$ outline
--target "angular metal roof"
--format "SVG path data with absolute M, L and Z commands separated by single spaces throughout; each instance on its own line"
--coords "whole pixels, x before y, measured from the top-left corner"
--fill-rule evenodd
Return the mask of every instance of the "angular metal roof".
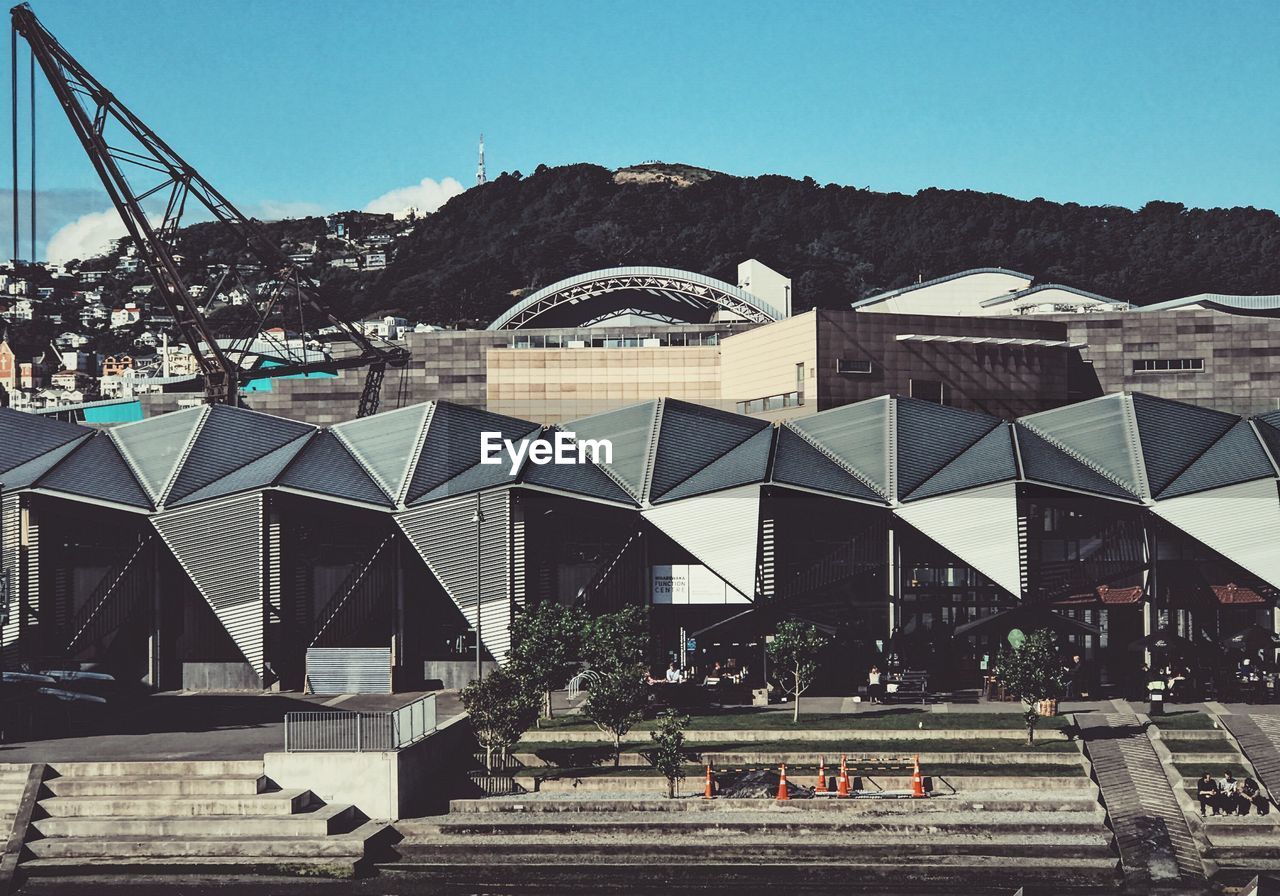
M 200 407 L 175 412 L 112 428 L 109 432 L 137 477 L 147 490 L 153 502 L 160 503 L 207 414 L 210 408 Z
M 1018 468 L 1014 448 L 1012 430 L 1009 424 L 1000 423 L 910 493 L 903 496 L 902 501 L 911 501 L 1018 478 Z
M 984 414 L 940 405 L 916 399 L 896 398 L 897 462 L 897 492 L 900 499 L 918 489 L 931 477 L 938 473 L 1001 423 L 1000 419 Z
M 499 463 L 481 464 L 481 435 L 486 432 L 498 432 L 502 439 L 517 443 L 534 438 L 542 428 L 537 424 L 462 405 L 439 402 L 430 416 L 420 454 L 413 466 L 413 474 L 403 501 L 408 506 L 483 488 L 494 488 L 514 482 L 510 461 L 505 450 L 499 454 Z
M 885 504 L 886 498 L 824 454 L 795 432 L 790 425 L 779 426 L 773 465 L 772 482 L 796 486 L 842 496 Z
M 100 432 L 77 444 L 76 449 L 35 483 L 38 488 L 149 510 L 153 509 L 153 504 L 112 440 L 106 432 Z
M 891 445 L 894 437 L 892 418 L 894 403 L 892 398 L 885 396 L 835 408 L 791 421 L 789 425 L 810 442 L 886 499 L 891 499 L 894 494 Z
M 755 599 L 759 536 L 760 486 L 753 485 L 670 502 L 642 511 L 644 516 L 743 596 L 751 600 Z
M 403 493 L 414 462 L 420 453 L 428 419 L 435 407 L 435 403 L 424 403 L 334 425 L 330 430 L 356 458 L 388 495 L 397 503 Z
M 649 490 L 649 500 L 656 502 L 695 474 L 708 472 L 713 465 L 756 436 L 772 428 L 767 421 L 672 399 L 664 399 L 659 432 Z M 769 442 L 756 440 L 757 451 L 747 453 L 759 461 L 752 465 L 750 458 L 740 456 L 738 466 L 728 477 L 740 479 L 726 484 L 743 484 L 741 478 L 744 473 L 749 476 L 758 466 L 758 473 L 747 481 L 762 481 L 767 466 Z M 709 478 L 701 491 L 713 490 L 715 479 Z M 697 494 L 698 490 L 685 489 L 684 494 Z
M 657 432 L 657 419 L 660 403 L 654 400 L 580 419 L 563 425 L 565 431 L 573 432 L 579 440 L 592 439 L 609 439 L 613 447 L 613 462 L 599 465 L 638 501 L 643 499 L 652 448 Z
M 1139 435 L 1145 469 L 1150 492 L 1157 496 L 1238 422 L 1240 417 L 1199 406 L 1181 403 L 1140 393 L 1133 393 L 1130 397 Z
M 520 475 L 520 482 L 564 492 L 632 505 L 639 502 L 615 480 L 594 463 L 579 464 L 574 466 L 526 463 Z M 546 432 L 546 437 L 551 439 L 564 427 L 550 427 Z
M 80 426 L 13 410 L 9 408 L 0 408 L 0 475 L 37 459 L 61 446 L 90 435 L 92 430 Z M 5 477 L 0 476 L 0 481 L 8 482 Z
M 386 507 L 394 506 L 392 500 L 376 483 L 339 439 L 329 430 L 319 430 L 305 445 L 277 480 L 278 485 L 324 496 L 329 495 L 354 501 Z
M 650 498 L 654 504 L 704 494 L 751 483 L 763 482 L 767 473 L 774 432 L 772 426 L 767 426 L 664 493 L 661 498 Z
M 1165 499 L 1254 480 L 1268 478 L 1276 474 L 1271 462 L 1248 421 L 1238 420 L 1231 428 L 1197 458 L 1169 485 L 1159 492 L 1158 499 Z
M 1114 498 L 1136 500 L 1137 496 L 1048 441 L 1020 422 L 1013 427 L 1021 460 L 1023 476 L 1027 481 L 1089 492 Z
M 1136 423 L 1131 412 L 1130 395 L 1113 394 L 1019 418 L 1020 423 L 1074 458 L 1122 487 L 1136 497 L 1145 498 L 1150 494 L 1144 473 Z
M 226 406 L 211 407 L 187 453 L 165 499 L 167 504 L 174 504 L 200 490 L 216 484 L 238 471 L 242 473 L 244 468 L 315 431 L 314 426 L 284 418 Z M 257 480 L 241 476 L 241 480 L 250 485 L 268 485 L 281 468 L 281 464 L 269 478 Z

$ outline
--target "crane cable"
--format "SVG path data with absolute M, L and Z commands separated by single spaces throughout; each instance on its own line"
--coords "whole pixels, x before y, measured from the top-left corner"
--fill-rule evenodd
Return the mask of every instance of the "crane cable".
M 20 210 L 19 188 L 18 103 L 18 65 L 17 61 L 18 31 L 14 26 L 11 30 L 11 111 L 12 163 L 12 222 L 13 261 L 16 275 L 16 263 L 19 256 L 20 224 L 19 216 Z

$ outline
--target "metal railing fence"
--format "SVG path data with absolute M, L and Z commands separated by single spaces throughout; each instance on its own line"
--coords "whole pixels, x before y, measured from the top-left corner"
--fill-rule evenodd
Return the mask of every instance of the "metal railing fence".
M 437 722 L 435 694 L 430 694 L 391 712 L 290 712 L 285 715 L 285 752 L 384 752 L 402 749 L 424 738 L 436 730 Z

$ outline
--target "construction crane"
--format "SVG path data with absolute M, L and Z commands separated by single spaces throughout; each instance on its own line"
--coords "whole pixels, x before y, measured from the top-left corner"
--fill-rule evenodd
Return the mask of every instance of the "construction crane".
M 316 285 L 277 245 L 258 222 L 245 216 L 79 63 L 38 20 L 28 3 L 11 8 L 14 92 L 17 97 L 17 38 L 24 38 L 100 178 L 197 364 L 206 404 L 238 404 L 240 386 L 250 380 L 344 369 L 368 368 L 357 414 L 362 417 L 376 413 L 386 367 L 404 367 L 410 356 L 405 347 L 381 340 L 327 310 Z M 238 332 L 220 341 L 180 271 L 179 241 L 182 218 L 192 198 L 207 211 L 241 251 L 200 297 L 206 309 L 218 298 L 237 291 L 251 311 Z M 253 364 L 263 353 L 264 332 L 270 324 L 285 326 L 286 339 L 266 339 L 268 353 L 277 359 L 276 367 Z M 347 341 L 355 350 L 332 358 L 315 345 L 322 341 Z M 286 337 L 295 313 L 300 346 Z M 126 170 L 146 185 L 135 189 L 125 175 Z M 17 144 L 17 107 L 15 98 L 13 141 Z M 144 202 L 157 209 L 150 217 L 143 209 Z

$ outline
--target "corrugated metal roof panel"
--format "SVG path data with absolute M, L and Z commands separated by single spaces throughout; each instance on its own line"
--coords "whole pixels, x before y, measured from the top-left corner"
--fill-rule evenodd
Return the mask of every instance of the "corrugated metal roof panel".
M 166 505 L 170 507 L 183 506 L 249 490 L 269 487 L 294 458 L 302 451 L 311 434 L 305 434 L 269 453 L 251 461 L 178 500 L 170 499 Z
M 638 503 L 622 486 L 596 466 L 590 462 L 571 466 L 551 464 L 541 465 L 526 463 L 521 473 L 521 481 L 529 484 L 633 505 Z M 554 433 L 563 429 L 554 427 L 548 431 L 548 438 L 554 438 Z
M 1257 425 L 1258 433 L 1266 444 L 1273 458 L 1280 462 L 1280 411 L 1274 411 L 1269 413 L 1255 417 L 1254 421 Z
M 760 486 L 753 485 L 667 503 L 642 511 L 645 517 L 746 598 L 755 598 L 759 534 Z
M 1157 496 L 1163 499 L 1258 479 L 1274 477 L 1275 472 L 1253 429 L 1246 420 L 1238 420 L 1235 425 Z
M 1126 395 L 1114 394 L 1022 417 L 1018 423 L 1032 430 L 1102 474 L 1112 479 L 1136 497 L 1147 497 L 1148 492 L 1137 445 L 1138 432 L 1130 414 Z
M 1011 482 L 908 503 L 896 509 L 895 514 L 968 565 L 1014 595 L 1021 595 L 1020 551 L 1016 483 Z
M 1153 508 L 1155 513 L 1187 534 L 1275 587 L 1280 587 L 1280 552 L 1276 548 L 1276 533 L 1280 531 L 1280 497 L 1275 479 L 1262 479 L 1156 502 Z
M 1006 424 L 999 424 L 935 475 L 931 477 L 902 500 L 916 500 L 1017 478 L 1018 472 L 1014 451 L 1011 427 Z
M 889 424 L 891 409 L 891 398 L 885 396 L 832 409 L 791 421 L 789 425 L 828 452 L 838 461 L 880 492 L 885 499 L 891 498 L 890 441 Z
M 773 437 L 772 426 L 766 426 L 742 443 L 663 494 L 660 499 L 654 499 L 654 503 L 664 502 L 722 490 L 751 483 L 763 482 L 767 474 L 769 458 Z
M 1001 424 L 998 419 L 985 414 L 948 407 L 916 399 L 898 398 L 896 412 L 897 438 L 897 485 L 900 498 L 912 493 L 934 474 L 940 471 L 976 442 Z
M 470 625 L 475 626 L 477 615 L 477 574 L 480 578 L 481 602 L 481 640 L 486 649 L 499 660 L 504 660 L 510 646 L 509 628 L 514 600 L 511 589 L 511 521 L 509 491 L 481 494 L 479 499 L 484 518 L 478 532 L 473 517 L 477 504 L 477 496 L 459 497 L 396 514 L 396 522 Z
M 6 489 L 11 490 L 23 488 L 31 485 L 53 468 L 92 435 L 86 432 L 83 437 L 56 447 L 14 468 L 0 474 L 0 483 Z
M 884 503 L 885 499 L 857 478 L 823 454 L 794 432 L 787 423 L 779 428 L 772 479 L 776 483 L 789 484 L 834 494 Z
M 574 433 L 578 439 L 609 439 L 613 447 L 613 462 L 600 467 L 631 492 L 634 499 L 641 499 L 647 472 L 658 402 L 650 401 L 643 403 L 573 421 L 562 426 L 565 431 Z
M 1023 468 L 1023 474 L 1027 480 L 1091 492 L 1102 495 L 1133 500 L 1135 496 L 1108 478 L 1088 467 L 1018 422 L 1014 427 Z
M 503 439 L 518 442 L 539 433 L 540 425 L 531 422 L 447 402 L 439 402 L 430 418 L 424 443 L 404 500 L 407 505 L 482 488 L 494 487 L 512 482 L 515 478 L 510 472 L 510 460 L 503 451 L 498 464 L 481 464 L 481 434 L 487 432 L 499 432 Z
M 0 408 L 0 472 L 11 470 L 40 457 L 58 447 L 89 435 L 91 431 L 78 425 L 13 410 L 9 408 Z
M 433 406 L 428 402 L 334 425 L 330 430 L 370 473 L 387 494 L 398 500 L 424 437 L 424 429 Z
M 38 482 L 38 487 L 139 508 L 152 509 L 152 503 L 111 439 L 105 432 L 100 432 L 81 444 L 79 448 Z
M 650 500 L 657 500 L 678 485 L 757 434 L 770 428 L 766 421 L 666 398 L 664 404 L 652 475 L 650 481 Z
M 159 503 L 176 470 L 188 445 L 207 412 L 208 407 L 198 407 L 179 411 L 112 428 L 109 432 L 139 480 L 147 490 L 152 500 Z
M 387 507 L 392 506 L 392 502 L 336 436 L 327 430 L 320 430 L 310 439 L 295 460 L 278 480 L 278 485 L 324 495 L 330 495 Z
M 288 419 L 222 405 L 211 406 L 208 415 L 178 472 L 166 498 L 166 503 L 175 504 L 199 490 L 214 486 L 236 474 L 238 487 L 243 488 L 271 482 L 251 482 L 246 467 L 315 430 L 313 426 Z M 254 472 L 263 475 L 273 465 L 267 464 L 266 469 L 254 468 Z M 272 479 L 282 467 L 273 467 Z
M 151 518 L 154 526 L 255 672 L 263 676 L 265 600 L 264 515 L 263 498 L 260 493 L 157 514 Z M 212 551 L 210 533 L 217 533 L 217 549 Z
M 1240 418 L 1230 414 L 1134 392 L 1131 397 L 1139 434 L 1148 482 L 1153 495 L 1157 495 L 1171 483 L 1201 455 L 1226 434 Z

